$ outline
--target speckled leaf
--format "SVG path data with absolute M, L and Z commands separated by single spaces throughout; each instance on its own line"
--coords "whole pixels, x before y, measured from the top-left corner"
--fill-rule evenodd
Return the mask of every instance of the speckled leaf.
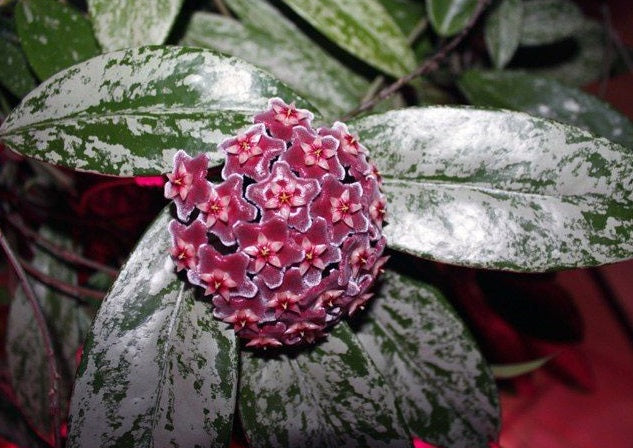
M 495 378 L 502 379 L 514 378 L 515 377 L 530 373 L 538 369 L 544 365 L 549 361 L 550 357 L 545 357 L 522 363 L 491 365 L 491 370 Z
M 24 99 L 0 127 L 0 137 L 11 149 L 28 156 L 80 170 L 125 176 L 163 173 L 172 170 L 173 154 L 180 148 L 192 154 L 208 151 L 212 165 L 223 163 L 224 156 L 216 151 L 216 144 L 252 122 L 252 114 L 266 107 L 268 98 L 277 95 L 289 101 L 296 100 L 300 107 L 310 107 L 283 84 L 262 71 L 240 60 L 223 56 L 209 50 L 172 47 L 143 47 L 101 55 L 74 66 L 50 78 Z
M 367 355 L 356 337 L 345 323 L 340 323 L 322 345 L 290 354 L 281 353 L 274 357 L 243 351 L 241 359 L 240 392 L 239 405 L 245 431 L 250 443 L 256 447 L 313 447 L 317 448 L 360 447 L 401 447 L 410 446 L 411 442 L 392 391 L 379 371 Z
M 523 25 L 521 31 L 521 45 L 539 45 L 550 44 L 555 42 L 572 36 L 583 27 L 584 19 L 582 13 L 572 0 L 531 0 L 522 2 L 524 6 Z
M 409 427 L 414 434 L 427 442 L 453 448 L 465 448 L 486 447 L 489 440 L 496 440 L 499 428 L 499 407 L 494 380 L 475 343 L 453 311 L 438 291 L 428 285 L 393 271 L 387 271 L 382 278 L 381 286 L 357 335 L 365 348 L 396 394 L 398 406 L 402 411 Z
M 182 5 L 183 0 L 87 0 L 89 13 L 92 17 L 96 36 L 104 51 L 110 51 L 145 45 L 155 45 L 164 43 L 175 19 Z
M 357 0 L 352 2 L 344 0 L 282 0 L 298 14 L 340 47 L 373 66 L 393 76 L 401 76 L 412 70 L 415 66 L 415 58 L 411 49 L 408 45 L 405 37 L 378 0 Z
M 50 434 L 52 422 L 50 414 L 50 379 L 47 364 L 47 357 L 41 333 L 37 325 L 32 308 L 21 288 L 18 288 L 11 304 L 7 327 L 7 362 L 12 384 L 18 403 L 33 426 L 42 434 Z M 90 318 L 76 301 L 53 290 L 33 280 L 32 285 L 42 307 L 53 340 L 60 376 L 59 380 L 62 411 L 66 413 L 66 408 L 72 387 L 76 368 L 75 356 L 86 336 L 90 323 Z M 42 273 L 71 284 L 77 284 L 77 273 L 46 252 L 37 248 L 31 264 Z M 44 228 L 41 235 L 57 244 L 67 248 L 73 247 L 71 241 Z
M 192 16 L 182 43 L 187 45 L 212 48 L 243 59 L 270 72 L 317 106 L 323 115 L 335 118 L 357 106 L 362 96 L 369 87 L 369 83 L 334 59 L 309 39 L 294 25 L 282 16 L 278 19 L 287 30 L 281 38 L 250 26 L 246 26 L 230 18 L 201 12 Z
M 71 403 L 68 447 L 209 447 L 228 446 L 235 403 L 237 368 L 237 345 L 233 331 L 224 329 L 225 325 L 214 319 L 209 305 L 194 299 L 193 290 L 174 273 L 174 267 L 168 254 L 170 238 L 167 228 L 170 216 L 165 210 L 143 237 L 124 267 L 98 313 L 85 346 Z
M 19 98 L 23 97 L 35 87 L 36 81 L 29 69 L 27 61 L 20 47 L 15 43 L 1 36 L 0 41 L 0 61 L 3 61 L 0 65 L 0 82 L 10 93 Z
M 540 271 L 613 262 L 633 256 L 633 154 L 626 148 L 574 127 L 516 112 L 454 108 L 431 107 L 395 111 L 367 117 L 352 124 L 385 176 L 384 188 L 389 198 L 389 224 L 384 230 L 391 247 L 425 257 L 454 264 L 521 271 Z
M 485 42 L 489 54 L 496 68 L 503 68 L 512 58 L 519 45 L 523 18 L 523 4 L 522 0 L 501 0 L 494 8 L 486 19 L 484 31 Z
M 476 8 L 477 4 L 477 0 L 426 0 L 427 13 L 431 24 L 433 28 L 440 36 L 447 37 L 459 33 L 465 27 Z
M 619 113 L 608 104 L 591 95 L 552 79 L 534 76 L 527 73 L 506 71 L 502 72 L 492 71 L 485 72 L 472 70 L 464 73 L 459 81 L 459 87 L 473 105 L 510 109 L 523 111 L 533 115 L 549 118 L 580 127 L 633 149 L 633 123 L 625 116 Z
M 18 33 L 22 47 L 31 66 L 38 77 L 43 80 L 65 68 L 95 56 L 101 53 L 93 34 L 90 22 L 71 6 L 63 4 L 56 0 L 21 0 L 16 7 L 15 18 Z
M 423 2 L 416 0 L 379 0 L 379 1 L 391 16 L 402 31 L 405 36 L 408 36 L 422 20 L 426 18 L 426 10 Z
M 10 442 L 14 443 L 18 446 L 34 448 L 50 448 L 50 446 L 37 436 L 37 435 L 30 427 L 18 409 L 8 399 L 4 393 L 0 393 L 0 436 Z
M 297 38 L 310 41 L 299 29 L 292 21 L 288 20 L 280 10 L 273 6 L 266 0 L 257 1 L 247 0 L 223 0 L 244 25 L 250 28 L 272 36 L 280 40 L 286 40 L 291 36 L 297 35 Z
M 567 84 L 575 86 L 582 86 L 588 83 L 599 79 L 604 71 L 605 55 L 607 40 L 606 30 L 599 22 L 585 20 L 580 30 L 570 39 L 571 47 L 556 63 L 539 67 L 526 67 L 532 73 L 557 79 Z

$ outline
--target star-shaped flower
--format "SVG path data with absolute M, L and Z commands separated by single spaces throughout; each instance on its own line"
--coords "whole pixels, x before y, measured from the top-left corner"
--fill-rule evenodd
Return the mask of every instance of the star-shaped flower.
M 326 175 L 321 184 L 322 192 L 313 203 L 310 212 L 313 218 L 320 216 L 324 217 L 327 221 L 331 222 L 333 231 L 332 240 L 333 244 L 341 244 L 344 238 L 351 233 L 366 232 L 368 229 L 368 219 L 365 211 L 362 210 L 362 187 L 357 183 L 347 184 L 343 184 L 330 175 Z
M 317 310 L 311 309 L 305 311 L 301 316 L 301 320 L 293 324 L 291 324 L 285 332 L 287 344 L 295 344 L 303 341 L 311 343 L 325 335 L 323 331 L 325 324 L 326 313 L 324 309 L 319 309 Z
M 237 310 L 232 314 L 224 318 L 223 321 L 229 323 L 233 324 L 234 330 L 237 332 L 241 331 L 245 329 L 249 329 L 256 332 L 258 327 L 256 325 L 259 321 L 259 316 L 248 308 L 244 309 Z
M 255 282 L 265 302 L 268 309 L 273 311 L 276 319 L 278 319 L 285 313 L 292 313 L 292 315 L 301 315 L 300 302 L 304 297 L 307 290 L 307 286 L 304 282 L 298 268 L 292 268 L 285 271 L 283 275 L 283 279 L 280 285 L 274 288 L 269 288 L 262 279 L 256 278 Z
M 345 172 L 336 155 L 339 142 L 333 136 L 321 136 L 313 132 L 302 127 L 297 127 L 293 129 L 291 144 L 290 148 L 281 156 L 281 159 L 286 161 L 294 171 L 299 172 L 303 177 L 320 178 L 328 173 L 339 179 L 344 179 Z
M 198 252 L 199 263 L 196 269 L 189 271 L 189 280 L 194 284 L 200 285 L 205 288 L 204 295 L 216 294 L 228 301 L 230 296 L 253 297 L 257 292 L 257 288 L 250 279 L 246 275 L 248 265 L 250 260 L 248 256 L 242 253 L 229 254 L 225 255 L 221 254 L 209 244 L 206 244 L 201 246 Z
M 309 229 L 304 233 L 294 233 L 295 242 L 300 245 L 304 253 L 304 257 L 299 267 L 299 271 L 308 285 L 312 286 L 317 284 L 321 279 L 322 271 L 330 264 L 340 261 L 341 257 L 340 250 L 337 245 L 332 244 L 332 239 L 328 228 L 327 223 L 323 217 L 316 217 L 313 221 Z
M 281 218 L 275 217 L 261 224 L 238 223 L 234 229 L 240 249 L 243 253 L 248 254 L 251 258 L 248 268 L 249 272 L 255 274 L 264 281 L 269 288 L 277 288 L 282 280 L 283 272 L 287 266 L 300 261 L 304 257 L 301 250 L 288 235 L 289 230 L 285 222 Z
M 256 347 L 265 349 L 269 347 L 277 347 L 284 344 L 280 341 L 284 338 L 284 334 L 286 330 L 286 326 L 282 322 L 278 322 L 273 325 L 265 325 L 259 329 L 259 333 L 251 339 L 249 341 L 246 345 L 246 347 Z
M 237 174 L 233 174 L 226 179 L 221 185 L 212 187 L 208 199 L 204 202 L 196 206 L 202 211 L 200 218 L 211 232 L 217 236 L 225 245 L 229 246 L 235 243 L 235 237 L 233 233 L 233 226 L 238 222 L 246 222 L 254 220 L 257 215 L 257 208 L 243 198 L 243 178 Z
M 245 196 L 259 207 L 262 212 L 262 221 L 266 221 L 277 215 L 287 221 L 288 225 L 302 231 L 306 230 L 311 222 L 309 214 L 309 205 L 319 193 L 319 187 L 317 179 L 302 179 L 294 174 L 286 162 L 278 161 L 273 165 L 271 174 L 265 179 L 260 182 L 251 185 L 247 188 Z
M 338 159 L 343 166 L 350 169 L 350 174 L 358 178 L 370 168 L 366 158 L 367 151 L 365 147 L 359 143 L 358 137 L 350 133 L 347 126 L 343 123 L 339 122 L 335 122 L 331 128 L 319 128 L 318 133 L 319 135 L 335 137 L 339 143 L 338 150 Z
M 307 110 L 301 109 L 297 109 L 294 103 L 288 104 L 279 98 L 271 98 L 268 103 L 269 109 L 259 114 L 255 115 L 254 120 L 255 123 L 264 123 L 272 136 L 281 139 L 285 141 L 289 141 L 292 135 L 293 126 L 301 126 L 308 129 L 313 118 L 313 114 Z
M 175 263 L 177 271 L 184 269 L 194 269 L 198 262 L 198 250 L 200 246 L 207 242 L 206 227 L 201 223 L 195 220 L 189 227 L 175 220 L 172 220 L 169 225 L 169 231 L 172 237 L 172 246 L 170 252 Z
M 173 172 L 167 174 L 168 182 L 165 183 L 164 189 L 165 197 L 173 199 L 176 205 L 178 217 L 183 221 L 187 221 L 196 204 L 204 201 L 208 196 L 210 192 L 210 187 L 206 179 L 208 162 L 207 154 L 201 154 L 193 158 L 187 155 L 184 151 L 180 150 L 174 155 L 174 168 Z
M 218 146 L 227 153 L 226 162 L 221 175 L 226 179 L 233 174 L 245 175 L 257 181 L 266 177 L 269 173 L 270 162 L 286 149 L 285 143 L 281 140 L 269 137 L 266 133 L 264 124 L 259 124 L 251 127 L 244 133 L 234 138 L 227 139 Z

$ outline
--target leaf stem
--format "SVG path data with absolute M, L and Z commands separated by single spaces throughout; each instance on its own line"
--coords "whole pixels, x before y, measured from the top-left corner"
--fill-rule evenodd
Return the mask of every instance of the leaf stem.
M 360 106 L 355 109 L 342 118 L 343 122 L 361 113 L 373 109 L 379 102 L 388 98 L 413 79 L 419 76 L 427 74 L 439 68 L 439 63 L 447 57 L 449 53 L 455 49 L 464 39 L 476 23 L 491 0 L 479 0 L 475 10 L 464 29 L 431 57 L 427 59 L 411 73 L 400 78 L 393 83 L 383 89 L 371 99 L 363 102 Z
M 70 263 L 87 267 L 104 273 L 112 278 L 116 278 L 118 274 L 118 270 L 91 259 L 86 258 L 76 253 L 53 243 L 41 236 L 40 234 L 26 226 L 20 218 L 15 216 L 9 215 L 6 220 L 17 230 L 23 235 L 33 241 L 38 245 L 62 260 Z
M 36 324 L 42 337 L 46 354 L 49 377 L 49 393 L 50 403 L 49 407 L 53 425 L 54 445 L 57 448 L 62 448 L 61 429 L 61 410 L 59 392 L 59 382 L 60 376 L 50 334 L 41 305 L 31 285 L 28 280 L 25 272 L 12 250 L 1 229 L 0 232 L 0 245 L 17 276 L 27 299 L 31 306 Z
M 19 261 L 26 272 L 31 276 L 40 282 L 74 298 L 81 299 L 85 297 L 101 301 L 104 297 L 103 293 L 99 291 L 70 284 L 43 273 L 33 266 L 21 258 Z

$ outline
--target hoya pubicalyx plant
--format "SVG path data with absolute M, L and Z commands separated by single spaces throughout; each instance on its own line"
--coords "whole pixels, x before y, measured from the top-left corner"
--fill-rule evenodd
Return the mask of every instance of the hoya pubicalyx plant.
M 331 127 L 312 128 L 313 113 L 273 97 L 267 110 L 254 116 L 255 124 L 243 132 L 222 142 L 218 147 L 226 154 L 221 183 L 207 181 L 208 158 L 204 153 L 192 158 L 182 151 L 176 152 L 173 169 L 165 186 L 165 196 L 174 200 L 178 219 L 170 222 L 169 229 L 172 236 L 171 254 L 178 271 L 185 270 L 190 282 L 203 288 L 205 297 L 212 299 L 215 317 L 231 324 L 241 338 L 248 340 L 246 346 L 266 347 L 310 343 L 324 336 L 324 330 L 363 307 L 373 294 L 370 289 L 387 258 L 382 256 L 386 243 L 382 228 L 385 217 L 386 200 L 380 191 L 381 180 L 376 167 L 368 159 L 367 151 L 343 123 L 337 122 Z

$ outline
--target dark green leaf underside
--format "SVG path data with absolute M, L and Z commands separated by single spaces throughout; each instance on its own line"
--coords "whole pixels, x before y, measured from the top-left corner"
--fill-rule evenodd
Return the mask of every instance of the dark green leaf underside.
M 352 125 L 368 147 L 385 178 L 384 188 L 389 200 L 386 234 L 391 247 L 425 257 L 455 264 L 522 271 L 540 271 L 613 262 L 633 256 L 633 156 L 628 149 L 592 135 L 580 129 L 520 113 L 462 108 L 430 107 L 389 112 L 360 119 Z
M 22 98 L 35 87 L 36 81 L 30 71 L 25 57 L 20 47 L 15 43 L 10 41 L 4 37 L 0 37 L 0 53 L 3 61 L 0 65 L 0 83 L 12 94 L 18 98 Z
M 210 306 L 194 299 L 193 290 L 174 274 L 174 268 L 168 253 L 170 238 L 167 227 L 171 215 L 165 210 L 144 236 L 126 264 L 100 309 L 86 344 L 71 403 L 69 447 L 118 447 L 123 446 L 146 447 L 222 447 L 228 445 L 235 402 L 237 371 L 237 345 L 234 333 L 213 318 Z

